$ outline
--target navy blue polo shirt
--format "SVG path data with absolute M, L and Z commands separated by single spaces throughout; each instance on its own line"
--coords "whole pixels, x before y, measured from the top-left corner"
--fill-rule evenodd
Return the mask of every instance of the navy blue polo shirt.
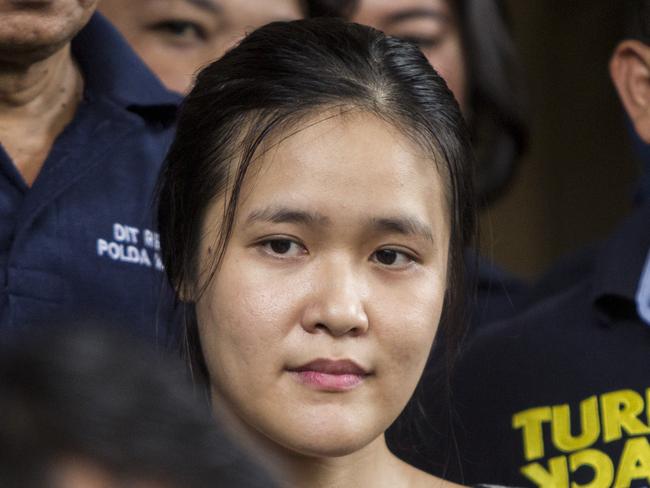
M 176 111 L 180 97 L 166 90 L 137 57 L 118 33 L 105 19 L 96 14 L 72 42 L 72 53 L 81 70 L 85 84 L 83 98 L 73 120 L 58 137 L 33 186 L 29 188 L 0 145 L 0 327 L 5 331 L 36 325 L 91 321 L 128 328 L 138 335 L 159 340 L 167 333 L 169 291 L 166 287 L 159 252 L 159 239 L 154 227 L 152 197 L 157 176 L 173 134 Z
M 427 419 L 444 439 L 432 439 L 429 455 L 430 470 L 464 482 L 488 482 L 519 486 L 571 487 L 576 486 L 637 487 L 650 485 L 650 325 L 645 306 L 650 306 L 650 202 L 624 222 L 614 234 L 597 249 L 588 274 L 568 289 L 541 300 L 517 318 L 481 330 L 464 353 L 452 379 L 452 409 L 453 439 L 448 428 L 450 416 Z M 445 450 L 456 442 L 461 456 L 450 456 Z

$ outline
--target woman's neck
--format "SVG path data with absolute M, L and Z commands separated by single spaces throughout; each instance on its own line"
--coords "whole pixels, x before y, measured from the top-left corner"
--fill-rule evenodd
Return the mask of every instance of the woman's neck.
M 364 447 L 350 454 L 341 456 L 317 456 L 303 455 L 279 445 L 243 423 L 236 415 L 219 408 L 218 416 L 224 426 L 237 441 L 280 482 L 281 488 L 355 488 L 361 486 L 371 486 L 375 488 L 449 488 L 457 486 L 430 475 L 406 463 L 395 456 L 388 448 L 383 434 Z
M 288 452 L 283 457 L 284 474 L 287 486 L 293 488 L 311 487 L 318 488 L 350 488 L 362 486 L 370 486 L 379 488 L 400 487 L 408 487 L 413 486 L 411 476 L 410 467 L 395 457 L 388 449 L 382 435 L 363 448 L 350 454 L 336 457 L 323 457 L 303 456 Z
M 335 456 L 324 456 L 304 455 L 278 444 L 246 423 L 230 408 L 223 402 L 218 401 L 219 395 L 212 391 L 212 402 L 214 411 L 222 427 L 226 429 L 235 440 L 279 481 L 282 488 L 355 488 L 359 487 L 388 488 L 460 488 L 459 486 L 433 476 L 410 465 L 396 457 L 388 448 L 383 433 L 364 447 L 347 455 Z

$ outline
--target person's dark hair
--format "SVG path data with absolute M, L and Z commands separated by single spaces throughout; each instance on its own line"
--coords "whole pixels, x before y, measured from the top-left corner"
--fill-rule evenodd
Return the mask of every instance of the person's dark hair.
M 500 0 L 448 0 L 458 19 L 463 40 L 468 75 L 467 92 L 468 105 L 466 116 L 477 153 L 476 179 L 477 201 L 481 204 L 489 203 L 503 194 L 515 173 L 518 164 L 528 145 L 529 121 L 527 103 L 522 71 Z M 334 17 L 350 19 L 361 0 L 306 0 L 308 15 Z
M 235 48 L 199 74 L 195 86 L 181 107 L 177 134 L 169 152 L 160 180 L 158 221 L 164 266 L 171 283 L 184 297 L 196 299 L 217 270 L 232 229 L 242 182 L 262 143 L 300 130 L 300 122 L 319 114 L 329 118 L 350 110 L 364 111 L 386 120 L 401 131 L 430 156 L 445 183 L 450 226 L 449 280 L 440 328 L 452 354 L 463 331 L 462 300 L 465 295 L 463 279 L 463 250 L 473 236 L 475 224 L 472 172 L 473 163 L 470 142 L 460 110 L 447 86 L 414 45 L 368 27 L 325 18 L 273 23 L 254 31 Z M 227 197 L 219 241 L 216 245 L 215 261 L 207 274 L 200 274 L 198 259 L 202 225 L 207 207 L 225 193 Z M 190 357 L 201 376 L 206 374 L 199 345 L 192 304 L 188 304 L 187 338 Z
M 356 6 L 356 0 L 305 0 L 304 2 L 306 6 L 306 15 L 311 18 L 320 17 L 337 17 L 348 18 L 353 13 Z
M 136 481 L 158 481 L 164 486 L 181 488 L 210 488 L 216 486 L 249 488 L 274 486 L 268 477 L 218 430 L 207 405 L 197 397 L 181 362 L 133 341 L 131 337 L 117 331 L 86 326 L 82 328 L 35 330 L 26 338 L 3 344 L 0 353 L 0 483 L 3 488 L 52 488 L 51 467 L 72 460 L 86 462 L 108 473 L 120 487 Z

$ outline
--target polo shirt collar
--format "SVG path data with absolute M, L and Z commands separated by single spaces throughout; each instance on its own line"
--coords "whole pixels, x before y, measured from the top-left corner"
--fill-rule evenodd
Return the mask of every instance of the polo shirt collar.
M 145 65 L 134 52 L 118 31 L 99 13 L 95 13 L 87 25 L 72 40 L 71 47 L 73 56 L 79 65 L 84 77 L 86 93 L 108 98 L 127 109 L 136 111 L 143 108 L 160 108 L 175 111 L 181 99 L 180 95 L 166 89 L 158 79 Z
M 624 319 L 637 317 L 636 296 L 640 280 L 650 248 L 650 202 L 645 202 L 642 206 L 636 209 L 633 213 L 604 244 L 596 256 L 595 270 L 592 293 L 592 301 L 598 313 L 608 322 L 618 318 Z

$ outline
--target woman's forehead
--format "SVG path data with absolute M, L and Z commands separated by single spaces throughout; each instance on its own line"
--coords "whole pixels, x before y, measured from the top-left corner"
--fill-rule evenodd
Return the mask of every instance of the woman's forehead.
M 280 131 L 265 143 L 254 160 L 253 173 L 259 174 L 270 173 L 270 177 L 281 173 L 284 179 L 306 180 L 324 176 L 353 180 L 362 175 L 364 180 L 374 180 L 375 185 L 391 184 L 398 180 L 405 184 L 412 178 L 428 176 L 432 181 L 437 179 L 437 165 L 432 154 L 413 142 L 399 127 L 375 115 L 361 110 L 352 110 L 339 113 L 330 111 L 315 114 L 302 120 L 297 124 Z
M 251 166 L 241 190 L 241 210 L 244 214 L 254 208 L 263 208 L 276 206 L 308 208 L 335 219 L 343 212 L 362 218 L 372 211 L 381 214 L 389 214 L 401 211 L 407 214 L 423 214 L 432 219 L 436 209 L 445 208 L 444 186 L 433 158 L 391 124 L 371 114 L 356 112 L 334 117 L 322 116 L 303 121 L 299 130 L 295 129 L 290 135 L 276 136 L 276 142 L 266 148 Z

